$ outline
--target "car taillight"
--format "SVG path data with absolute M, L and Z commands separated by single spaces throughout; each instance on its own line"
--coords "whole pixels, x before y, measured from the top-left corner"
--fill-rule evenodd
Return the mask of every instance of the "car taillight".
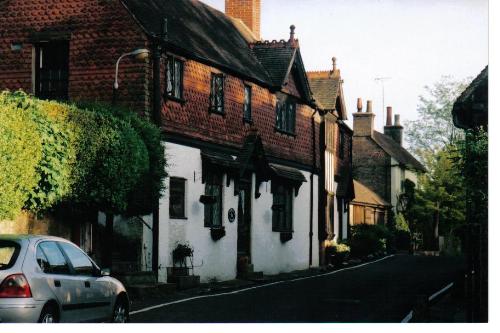
M 0 298 L 31 298 L 32 296 L 29 284 L 24 274 L 13 274 L 5 278 L 0 286 Z

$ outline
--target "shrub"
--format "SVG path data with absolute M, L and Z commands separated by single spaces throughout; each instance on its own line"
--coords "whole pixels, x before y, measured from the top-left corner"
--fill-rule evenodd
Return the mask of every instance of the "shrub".
M 379 225 L 360 224 L 351 227 L 351 239 L 348 241 L 351 249 L 351 254 L 356 257 L 362 257 L 382 251 L 386 251 L 386 246 L 387 240 L 391 238 L 391 233 L 385 226 Z
M 327 242 L 325 249 L 325 255 L 327 263 L 333 264 L 335 265 L 339 265 L 349 257 L 350 252 L 350 248 L 347 244 L 341 243 L 337 243 L 333 241 L 329 242 Z
M 36 126 L 29 114 L 29 112 L 20 105 L 13 103 L 9 99 L 8 93 L 0 93 L 0 220 L 14 218 L 21 210 L 31 190 L 35 187 L 39 180 L 40 176 L 36 171 L 36 167 L 39 163 L 42 157 L 42 142 L 37 133 Z

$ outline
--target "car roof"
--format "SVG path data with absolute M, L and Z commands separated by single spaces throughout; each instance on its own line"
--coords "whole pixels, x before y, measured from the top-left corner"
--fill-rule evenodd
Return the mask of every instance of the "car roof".
M 65 241 L 67 242 L 69 240 L 62 238 L 53 236 L 43 235 L 21 234 L 3 234 L 5 235 L 0 235 L 0 240 L 21 241 L 28 241 L 33 240 L 35 241 L 44 239 L 48 240 L 61 241 Z

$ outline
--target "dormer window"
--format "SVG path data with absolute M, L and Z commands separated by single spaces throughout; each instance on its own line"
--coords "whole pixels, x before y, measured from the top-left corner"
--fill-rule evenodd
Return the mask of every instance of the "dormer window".
M 183 79 L 184 63 L 180 60 L 171 56 L 167 57 L 167 61 L 165 77 L 165 91 L 167 98 L 182 100 L 183 98 Z
M 288 134 L 295 135 L 296 111 L 296 102 L 290 97 L 285 98 L 278 98 L 276 106 L 276 129 L 281 132 Z

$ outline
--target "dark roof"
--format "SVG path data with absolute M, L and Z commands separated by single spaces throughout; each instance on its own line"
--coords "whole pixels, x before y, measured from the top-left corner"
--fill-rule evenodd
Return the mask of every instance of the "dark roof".
M 295 75 L 293 78 L 297 80 L 298 87 L 304 99 L 309 102 L 312 101 L 312 97 L 311 88 L 306 73 L 297 40 L 268 41 L 258 42 L 251 44 L 251 48 L 254 54 L 267 72 L 274 87 L 280 89 L 287 83 L 291 75 Z
M 399 162 L 407 167 L 417 170 L 417 171 L 426 172 L 426 170 L 424 166 L 407 151 L 407 150 L 397 143 L 390 137 L 377 131 L 373 131 L 373 135 L 372 137 L 375 142 L 388 154 Z
M 251 51 L 246 41 L 230 18 L 223 13 L 199 1 L 193 0 L 120 0 L 139 23 L 150 37 L 158 37 L 161 31 L 162 21 L 165 16 L 168 20 L 166 45 L 174 52 L 191 57 L 202 62 L 206 62 L 220 68 L 237 73 L 245 78 L 252 79 L 268 87 L 271 81 L 267 73 Z
M 269 166 L 276 176 L 298 182 L 306 182 L 306 179 L 302 173 L 297 169 L 281 165 L 274 164 L 269 162 Z
M 351 203 L 357 203 L 373 205 L 382 206 L 392 206 L 378 195 L 367 187 L 358 181 L 353 179 L 355 196 Z
M 279 87 L 283 85 L 288 74 L 297 49 L 289 46 L 287 42 L 283 41 L 279 42 L 267 42 L 257 43 L 252 45 L 252 50 L 259 61 L 267 71 L 274 86 Z
M 488 65 L 481 72 L 460 95 L 454 103 L 452 112 L 454 125 L 461 128 L 469 128 L 483 125 L 483 126 L 487 125 L 488 119 Z

